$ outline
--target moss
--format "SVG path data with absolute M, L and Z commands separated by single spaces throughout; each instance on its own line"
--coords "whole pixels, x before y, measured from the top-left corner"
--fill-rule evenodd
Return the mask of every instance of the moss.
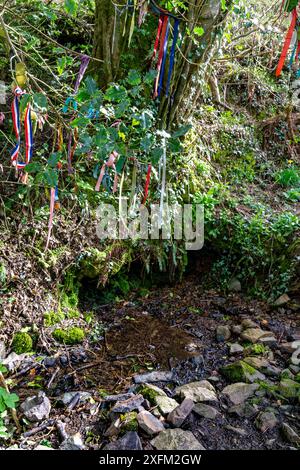
M 284 397 L 288 399 L 296 399 L 296 398 L 300 399 L 300 383 L 290 379 L 282 379 L 279 385 L 278 389 L 280 394 Z
M 120 415 L 121 427 L 122 433 L 124 433 L 130 431 L 138 431 L 137 412 L 132 411 L 134 412 L 131 412 Z
M 30 335 L 26 332 L 17 332 L 14 336 L 12 342 L 12 348 L 15 353 L 20 354 L 28 352 L 31 352 L 33 348 L 33 341 Z
M 159 392 L 158 392 L 151 388 L 146 386 L 143 386 L 140 390 L 139 388 L 139 393 L 143 395 L 143 397 L 149 401 L 152 405 L 155 405 L 156 403 L 155 398 L 160 395 Z
M 263 375 L 261 374 L 254 368 L 245 362 L 243 361 L 238 361 L 234 363 L 221 368 L 221 372 L 226 378 L 232 382 L 253 382 L 256 380 L 263 378 Z
M 81 343 L 83 341 L 85 337 L 85 333 L 81 328 L 77 327 L 73 327 L 66 330 L 60 329 L 56 329 L 52 334 L 55 340 L 59 341 L 58 342 L 70 345 Z
M 95 248 L 91 248 L 89 251 L 85 252 L 83 256 L 80 261 L 80 277 L 82 278 L 86 277 L 92 279 L 93 279 L 100 275 L 103 269 L 104 264 L 107 256 L 106 253 Z
M 53 326 L 61 322 L 64 318 L 64 314 L 61 312 L 57 312 L 51 311 L 44 314 L 44 325 L 47 327 Z

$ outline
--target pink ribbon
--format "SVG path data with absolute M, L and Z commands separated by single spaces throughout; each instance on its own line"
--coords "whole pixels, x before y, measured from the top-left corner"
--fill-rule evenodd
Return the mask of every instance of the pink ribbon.
M 117 156 L 118 158 L 118 154 L 115 150 L 110 155 L 107 161 L 103 164 L 101 169 L 100 174 L 95 187 L 95 191 L 99 192 L 100 191 L 100 187 L 104 176 L 106 167 L 111 168 L 113 169 L 115 174 L 114 178 L 113 193 L 115 193 L 117 189 L 118 178 L 115 163 Z

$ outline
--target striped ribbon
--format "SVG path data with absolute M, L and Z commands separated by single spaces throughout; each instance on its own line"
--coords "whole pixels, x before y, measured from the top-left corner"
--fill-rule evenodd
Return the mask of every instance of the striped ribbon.
M 30 161 L 32 157 L 33 145 L 33 134 L 31 114 L 31 107 L 29 103 L 28 104 L 25 111 L 24 123 L 25 145 L 25 161 L 21 162 L 18 160 L 20 148 L 21 140 L 21 126 L 19 104 L 19 100 L 21 95 L 26 93 L 20 89 L 22 88 L 16 87 L 14 91 L 14 98 L 12 104 L 12 115 L 13 125 L 15 133 L 17 140 L 17 144 L 13 149 L 11 153 L 11 160 L 14 165 L 20 170 L 24 168 Z
M 175 55 L 177 40 L 178 40 L 179 28 L 180 21 L 179 19 L 175 19 L 174 25 L 173 38 L 170 55 L 170 60 L 168 74 L 166 89 L 166 95 L 168 98 L 171 80 L 172 72 L 174 67 Z
M 165 39 L 167 32 L 169 28 L 169 20 L 168 16 L 164 16 L 163 19 L 162 30 L 160 40 L 160 47 L 157 66 L 157 76 L 155 81 L 154 92 L 154 97 L 155 99 L 158 95 L 158 86 L 160 82 L 160 75 L 164 54 L 166 44 Z
M 20 96 L 24 93 L 21 88 L 17 87 L 16 87 L 14 91 L 14 99 L 13 99 L 11 108 L 13 125 L 16 138 L 17 142 L 15 146 L 11 152 L 11 160 L 15 165 L 17 160 L 20 148 L 20 121 L 19 102 Z
M 291 42 L 294 30 L 295 30 L 297 22 L 297 11 L 295 7 L 292 13 L 292 19 L 287 33 L 282 51 L 277 68 L 275 73 L 277 78 L 280 75 L 287 55 Z

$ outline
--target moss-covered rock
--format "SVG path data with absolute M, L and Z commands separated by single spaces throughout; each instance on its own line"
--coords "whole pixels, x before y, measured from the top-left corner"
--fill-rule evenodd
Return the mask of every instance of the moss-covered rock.
M 14 336 L 12 342 L 12 348 L 15 353 L 20 354 L 28 352 L 31 352 L 33 349 L 33 341 L 30 335 L 26 332 L 17 332 Z
M 92 279 L 93 279 L 99 276 L 103 270 L 104 264 L 106 260 L 107 254 L 103 251 L 101 251 L 95 248 L 91 248 L 83 254 L 80 260 L 79 267 L 80 265 L 80 277 L 82 278 L 86 277 Z
M 138 429 L 137 412 L 134 411 L 126 413 L 120 415 L 121 427 L 121 434 L 125 433 L 129 431 L 137 431 Z
M 221 372 L 229 381 L 234 383 L 237 382 L 243 382 L 252 383 L 261 380 L 265 380 L 265 375 L 260 372 L 250 365 L 245 362 L 241 360 L 231 364 L 227 365 L 221 368 Z
M 63 343 L 69 345 L 77 344 L 83 342 L 83 341 L 85 337 L 85 331 L 78 327 L 72 327 L 70 328 L 65 330 L 61 329 L 55 329 L 52 335 L 53 335 L 54 339 L 61 343 Z
M 148 384 L 140 387 L 138 391 L 146 399 L 152 404 L 150 405 L 156 405 L 156 398 L 159 396 L 166 396 L 165 392 L 154 385 L 150 384 Z
M 293 380 L 286 378 L 287 379 L 282 379 L 279 385 L 278 389 L 280 394 L 284 397 L 290 399 L 294 399 L 298 398 L 300 401 L 300 383 L 297 382 Z

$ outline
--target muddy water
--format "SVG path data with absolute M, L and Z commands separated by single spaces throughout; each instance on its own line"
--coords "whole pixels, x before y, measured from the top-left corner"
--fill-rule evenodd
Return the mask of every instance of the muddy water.
M 100 351 L 92 360 L 93 366 L 78 372 L 77 379 L 85 388 L 96 387 L 109 391 L 119 391 L 132 384 L 132 378 L 134 374 L 156 370 L 168 370 L 200 353 L 195 351 L 199 348 L 198 340 L 176 326 L 171 326 L 166 322 L 150 315 L 124 318 L 118 326 L 113 326 L 106 334 L 101 346 Z

